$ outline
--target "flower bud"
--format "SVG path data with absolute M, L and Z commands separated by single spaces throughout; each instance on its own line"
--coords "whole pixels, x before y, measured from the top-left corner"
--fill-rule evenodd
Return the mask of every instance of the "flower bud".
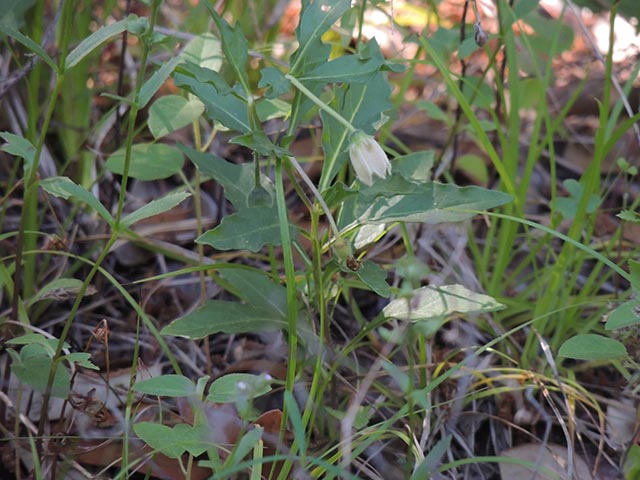
M 373 182 L 373 174 L 384 179 L 391 171 L 391 165 L 385 153 L 382 148 L 373 137 L 359 130 L 352 134 L 349 149 L 349 155 L 352 166 L 359 180 L 367 186 L 371 186 Z

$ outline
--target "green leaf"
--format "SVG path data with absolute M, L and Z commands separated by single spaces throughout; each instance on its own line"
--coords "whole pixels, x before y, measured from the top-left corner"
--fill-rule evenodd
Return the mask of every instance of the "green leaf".
M 0 5 L 0 30 L 3 25 L 8 25 L 17 28 L 21 28 L 25 22 L 25 16 L 28 10 L 35 4 L 35 0 L 3 0 Z
M 291 104 L 279 99 L 262 99 L 255 103 L 257 116 L 261 122 L 266 122 L 266 121 L 278 118 L 288 118 L 291 114 Z
M 386 298 L 390 296 L 390 288 L 386 281 L 387 276 L 387 272 L 377 264 L 371 261 L 365 261 L 355 273 L 361 281 L 377 294 L 382 297 Z
M 0 23 L 0 32 L 1 32 L 11 37 L 26 47 L 40 58 L 51 67 L 54 72 L 59 72 L 59 68 L 55 61 L 50 57 L 42 47 L 30 38 L 26 36 L 9 24 Z
M 140 422 L 135 424 L 133 428 L 135 433 L 139 437 L 152 448 L 171 458 L 180 458 L 186 451 L 196 457 L 202 454 L 214 445 L 207 441 L 207 431 L 201 426 L 193 426 L 183 423 L 177 424 L 173 428 L 160 424 L 149 422 Z
M 294 77 L 310 71 L 318 65 L 322 64 L 328 59 L 331 47 L 322 42 L 322 36 L 351 6 L 351 0 L 317 0 L 312 3 L 308 0 L 304 0 L 302 4 L 299 24 L 296 30 L 296 35 L 299 46 L 290 59 L 290 72 Z
M 452 435 L 449 434 L 439 439 L 437 443 L 431 447 L 430 451 L 422 460 L 411 476 L 409 480 L 418 480 L 431 478 L 431 476 L 437 472 L 443 457 L 449 450 L 452 438 Z
M 222 43 L 222 50 L 236 77 L 245 90 L 248 96 L 251 92 L 246 69 L 246 65 L 248 57 L 248 43 L 243 33 L 239 21 L 233 28 L 228 24 L 226 20 L 217 13 L 209 1 L 204 3 L 209 11 L 220 32 Z
M 268 393 L 272 388 L 270 383 L 271 377 L 264 375 L 257 375 L 242 373 L 232 373 L 223 376 L 217 379 L 211 384 L 207 400 L 216 403 L 229 403 L 238 401 L 240 398 L 247 399 L 253 399 Z
M 463 41 L 460 45 L 458 49 L 458 55 L 460 59 L 465 59 L 478 48 L 478 47 L 473 36 L 470 36 Z
M 58 339 L 45 337 L 44 335 L 37 333 L 30 333 L 7 340 L 6 344 L 15 345 L 37 345 L 43 348 L 37 351 L 37 354 L 45 354 L 52 358 L 55 354 L 58 342 Z M 65 343 L 64 347 L 69 349 L 69 345 Z
M 266 244 L 277 246 L 281 244 L 281 238 L 277 214 L 274 206 L 256 206 L 251 208 L 247 207 L 233 214 L 225 216 L 217 227 L 206 232 L 195 240 L 196 242 L 209 245 L 220 250 L 247 250 L 253 252 L 257 252 Z M 292 236 L 296 231 L 291 227 Z
M 291 85 L 289 80 L 285 78 L 284 74 L 279 70 L 273 67 L 265 67 L 260 71 L 261 75 L 261 78 L 258 85 L 261 88 L 265 88 L 267 89 L 265 93 L 266 97 L 272 99 L 283 95 L 289 91 Z
M 247 206 L 247 195 L 254 189 L 254 168 L 252 164 L 244 164 L 238 165 L 227 161 L 220 157 L 210 154 L 200 152 L 192 148 L 178 144 L 178 148 L 193 162 L 204 175 L 211 177 L 223 186 L 225 196 L 232 204 L 238 210 Z
M 98 371 L 101 369 L 91 361 L 91 354 L 86 352 L 74 352 L 62 356 L 61 358 L 68 362 L 73 363 L 76 365 L 81 367 Z
M 205 106 L 207 117 L 212 120 L 217 121 L 229 129 L 245 133 L 251 131 L 248 118 L 246 101 L 238 97 L 236 93 L 226 93 L 217 89 L 212 83 L 203 83 L 190 74 L 185 74 L 186 70 L 182 69 L 173 76 L 176 86 L 185 89 L 199 98 Z M 196 66 L 192 64 L 188 64 L 192 71 Z
M 364 48 L 361 53 L 353 55 L 344 55 L 334 60 L 321 64 L 312 71 L 299 78 L 302 82 L 317 81 L 332 83 L 358 83 L 367 82 L 371 80 L 374 74 L 378 72 L 385 63 L 384 59 L 376 41 L 373 38 Z
M 625 460 L 623 466 L 624 478 L 631 480 L 637 480 L 640 476 L 640 445 L 635 444 L 631 445 L 627 452 Z
M 235 137 L 230 140 L 230 143 L 241 145 L 264 156 L 273 156 L 283 157 L 289 154 L 286 150 L 274 144 L 263 131 L 252 131 L 243 135 Z
M 193 312 L 175 320 L 161 330 L 161 334 L 179 336 L 192 339 L 199 339 L 215 333 L 242 333 L 264 331 L 275 331 L 283 329 L 288 325 L 286 319 L 279 315 L 275 315 L 272 310 L 239 303 L 216 300 L 211 300 Z
M 489 296 L 473 292 L 461 285 L 456 284 L 437 287 L 429 286 L 424 286 L 413 291 L 410 299 L 402 297 L 391 301 L 383 310 L 385 317 L 395 318 L 403 320 L 419 321 L 449 315 L 453 313 L 485 313 L 502 309 L 505 306 Z
M 193 63 L 201 67 L 215 71 L 219 70 L 222 64 L 223 59 L 220 41 L 212 33 L 205 33 L 197 36 L 188 43 L 180 55 L 185 61 Z
M 258 308 L 263 308 L 272 312 L 273 316 L 287 318 L 287 293 L 285 287 L 273 281 L 268 275 L 263 272 L 252 269 L 240 268 L 230 268 L 224 270 L 221 275 L 233 289 L 228 288 L 229 291 L 248 304 Z
M 616 215 L 622 220 L 640 224 L 640 215 L 636 212 L 629 210 L 624 210 L 618 214 Z
M 28 307 L 39 301 L 50 300 L 60 301 L 75 297 L 82 286 L 83 282 L 77 279 L 71 278 L 58 278 L 48 283 L 39 290 L 27 303 Z M 89 293 L 85 293 L 86 296 Z
M 85 203 L 95 210 L 99 215 L 111 225 L 114 225 L 114 220 L 110 213 L 105 208 L 90 192 L 75 183 L 67 177 L 51 177 L 41 181 L 40 186 L 49 194 L 66 199 L 73 197 Z
M 137 144 L 132 147 L 131 154 L 131 159 L 129 171 L 129 176 L 141 180 L 155 180 L 167 178 L 179 172 L 182 168 L 184 161 L 182 153 L 175 148 L 164 144 Z M 110 171 L 122 175 L 124 170 L 125 153 L 125 149 L 120 149 L 112 154 L 107 161 L 106 166 Z
M 629 260 L 628 264 L 629 266 L 629 270 L 631 281 L 633 287 L 636 291 L 640 291 L 640 262 L 633 260 Z
M 191 194 L 187 192 L 178 192 L 169 194 L 159 199 L 154 200 L 128 215 L 122 219 L 121 224 L 126 227 L 128 227 L 141 220 L 170 210 L 190 196 Z
M 31 355 L 24 352 L 29 346 L 25 346 L 19 356 L 15 351 L 8 349 L 12 359 L 11 370 L 19 380 L 40 392 L 46 392 L 49 374 L 53 364 L 52 358 L 46 355 Z M 51 395 L 58 398 L 67 398 L 70 390 L 70 375 L 66 368 L 62 365 L 58 365 L 51 391 Z
M 247 431 L 237 443 L 227 459 L 227 465 L 234 465 L 240 462 L 254 447 L 261 438 L 264 431 L 264 429 L 256 424 L 253 428 Z
M 152 75 L 141 87 L 138 99 L 138 108 L 144 108 L 154 95 L 164 83 L 174 70 L 178 64 L 182 61 L 182 57 L 178 56 L 165 63 L 156 71 Z
M 355 128 L 371 135 L 375 133 L 377 124 L 383 116 L 383 112 L 391 108 L 390 97 L 392 89 L 384 73 L 377 72 L 367 84 L 359 84 L 344 85 L 335 89 L 335 98 L 330 105 L 348 121 Z M 340 123 L 322 110 L 321 115 L 323 126 L 322 144 L 325 155 L 320 186 L 320 190 L 326 189 L 347 160 L 347 151 L 350 141 L 350 132 Z
M 33 167 L 36 149 L 30 141 L 23 137 L 7 132 L 0 132 L 0 138 L 8 142 L 0 148 L 0 150 L 4 151 L 12 155 L 23 158 L 25 162 L 25 172 L 30 172 L 31 168 Z
M 560 348 L 558 352 L 558 356 L 581 360 L 610 360 L 627 356 L 627 352 L 623 344 L 616 340 L 596 334 L 581 334 L 568 339 Z
M 194 382 L 185 376 L 172 374 L 168 374 L 140 381 L 134 385 L 134 391 L 150 395 L 172 397 L 186 397 L 196 394 L 196 386 Z
M 127 29 L 128 23 L 137 21 L 138 17 L 132 14 L 127 18 L 100 28 L 80 42 L 76 48 L 71 51 L 65 60 L 64 70 L 67 71 L 72 68 L 99 46 L 111 38 L 123 32 Z
M 640 300 L 633 300 L 624 303 L 610 313 L 606 322 L 605 327 L 606 330 L 611 330 L 626 327 L 640 323 Z
M 563 182 L 563 186 L 566 188 L 570 195 L 569 197 L 564 197 L 556 199 L 556 205 L 559 212 L 567 219 L 574 219 L 576 215 L 578 206 L 584 191 L 584 185 L 573 179 L 568 179 Z M 594 213 L 602 201 L 597 195 L 591 194 L 589 198 L 586 213 Z
M 456 222 L 476 216 L 474 212 L 492 208 L 511 202 L 511 196 L 502 192 L 489 190 L 474 186 L 460 187 L 450 184 L 442 184 L 434 182 L 429 184 L 411 184 L 393 175 L 391 177 L 378 181 L 371 187 L 362 189 L 355 206 L 355 216 L 362 223 L 387 223 L 396 221 L 433 223 Z M 393 194 L 400 190 L 401 194 Z
M 419 151 L 410 154 L 394 158 L 392 163 L 393 173 L 399 174 L 405 179 L 411 182 L 418 183 L 426 183 L 431 181 L 431 172 L 435 158 L 435 151 Z
M 156 139 L 166 135 L 187 125 L 199 118 L 204 111 L 204 105 L 197 99 L 188 100 L 183 97 L 175 95 L 166 95 L 155 101 L 149 110 L 148 126 L 150 131 Z

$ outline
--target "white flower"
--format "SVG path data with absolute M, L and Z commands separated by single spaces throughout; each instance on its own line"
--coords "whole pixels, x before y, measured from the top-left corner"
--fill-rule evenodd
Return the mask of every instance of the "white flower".
M 349 149 L 349 154 L 351 163 L 359 180 L 369 187 L 373 184 L 373 175 L 384 178 L 391 173 L 391 165 L 385 153 L 382 148 L 373 137 L 359 130 L 352 134 Z

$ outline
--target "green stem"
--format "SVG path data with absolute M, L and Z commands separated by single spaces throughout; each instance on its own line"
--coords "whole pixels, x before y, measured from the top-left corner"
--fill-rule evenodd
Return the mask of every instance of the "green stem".
M 343 117 L 325 103 L 308 89 L 296 78 L 289 74 L 285 74 L 285 78 L 287 79 L 301 92 L 317 105 L 320 109 L 324 111 L 346 128 L 349 133 L 354 133 L 357 129 Z
M 275 167 L 276 201 L 282 246 L 285 272 L 285 279 L 287 294 L 287 307 L 288 326 L 287 330 L 288 338 L 288 362 L 285 389 L 293 393 L 297 367 L 297 318 L 298 314 L 297 295 L 295 272 L 289 227 L 288 211 L 286 206 L 283 179 L 282 159 L 277 157 Z M 286 403 L 283 412 L 283 418 L 287 419 Z M 286 419 L 283 423 L 282 428 L 286 428 Z

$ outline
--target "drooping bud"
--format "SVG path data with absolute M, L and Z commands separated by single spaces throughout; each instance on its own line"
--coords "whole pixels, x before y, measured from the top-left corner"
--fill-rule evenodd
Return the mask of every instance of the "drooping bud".
M 373 175 L 384 178 L 391 173 L 391 165 L 386 154 L 381 147 L 373 137 L 359 130 L 351 134 L 351 143 L 349 147 L 349 155 L 352 166 L 359 180 L 367 186 L 373 185 Z

